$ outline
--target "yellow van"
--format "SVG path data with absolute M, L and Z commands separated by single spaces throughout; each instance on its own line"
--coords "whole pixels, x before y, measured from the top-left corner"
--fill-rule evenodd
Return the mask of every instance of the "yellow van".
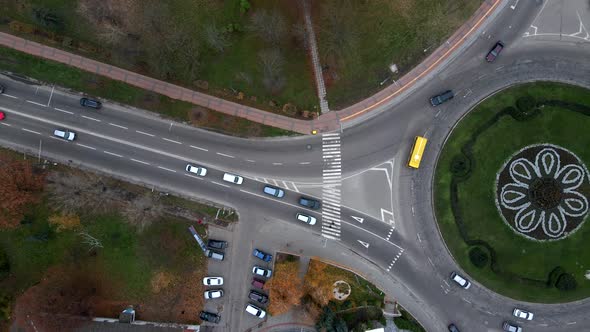
M 408 164 L 409 167 L 413 168 L 418 169 L 420 164 L 425 147 L 427 143 L 427 139 L 423 137 L 417 136 L 416 136 Z

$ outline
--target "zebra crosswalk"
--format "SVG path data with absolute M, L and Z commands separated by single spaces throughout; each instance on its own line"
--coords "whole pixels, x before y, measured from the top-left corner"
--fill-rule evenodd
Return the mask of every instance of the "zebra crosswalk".
M 322 236 L 336 240 L 340 240 L 341 226 L 341 158 L 341 148 L 340 133 L 325 133 L 322 137 L 323 174 L 322 177 L 322 199 L 323 203 L 322 212 Z

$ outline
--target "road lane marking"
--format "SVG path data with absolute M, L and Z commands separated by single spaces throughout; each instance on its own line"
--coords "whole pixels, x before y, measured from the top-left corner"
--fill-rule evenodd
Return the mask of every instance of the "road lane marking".
M 75 113 L 68 111 L 58 108 L 54 108 L 54 110 L 65 113 L 72 115 Z
M 181 142 L 173 140 L 166 138 L 162 138 L 163 140 L 177 144 L 182 144 Z
M 566 324 L 568 325 L 572 325 L 578 323 L 574 321 L 575 322 L 567 322 Z
M 135 162 L 147 165 L 150 165 L 150 163 L 143 161 L 131 158 L 129 159 Z
M 35 105 L 43 107 L 47 107 L 47 105 L 41 104 L 40 103 L 28 100 L 26 100 L 27 102 Z
M 462 300 L 469 304 L 473 303 L 468 300 L 462 297 L 461 298 Z
M 11 125 L 7 123 L 1 122 L 0 123 L 0 124 L 10 127 L 11 127 Z
M 104 150 L 102 151 L 106 154 L 107 154 L 122 158 L 124 156 L 114 153 Z
M 148 133 L 142 131 L 136 130 L 137 133 L 145 135 L 152 137 L 156 136 L 155 135 Z
M 303 165 L 307 165 L 311 163 L 309 162 L 299 162 L 298 164 Z
M 82 144 L 78 143 L 75 144 L 77 145 L 88 149 L 95 150 L 96 150 L 96 148 Z
M 229 188 L 231 187 L 228 185 L 224 185 L 226 184 L 219 183 L 215 181 L 211 181 L 211 183 L 221 186 Z
M 381 239 L 387 243 L 392 245 L 396 247 L 401 250 L 405 250 L 403 248 L 396 244 L 390 241 L 386 241 L 385 238 L 382 237 L 368 230 L 362 228 L 353 224 L 349 223 L 345 221 L 341 221 L 342 224 L 345 224 L 363 231 L 372 235 L 377 238 Z
M 192 178 L 200 180 L 204 180 L 202 177 L 194 176 L 190 174 L 186 174 L 186 172 L 184 175 Z
M 351 217 L 357 221 L 362 224 L 364 222 L 364 218 L 360 217 L 354 216 L 351 215 Z
M 204 151 L 206 151 L 207 153 L 208 149 L 207 149 L 192 145 L 190 145 L 190 147 L 196 149 Z
M 246 159 L 246 161 L 251 163 L 255 163 L 255 161 L 253 160 Z
M 160 166 L 157 166 L 157 168 L 171 172 L 176 173 L 176 170 L 174 170 Z
M 97 122 L 102 122 L 101 120 L 94 118 L 82 115 L 81 117 Z
M 25 131 L 36 134 L 41 135 L 41 133 L 36 131 L 31 130 L 24 128 L 20 128 L 24 131 Z
M 18 97 L 12 95 L 6 94 L 2 94 L 2 96 L 9 97 L 9 98 L 18 99 Z
M 113 123 L 109 123 L 109 125 L 123 129 L 127 130 L 128 128 L 124 126 L 118 125 Z
M 222 153 L 217 152 L 216 154 L 222 156 L 230 158 L 235 158 L 234 156 Z
M 366 242 L 360 240 L 356 240 L 367 249 L 369 248 L 370 244 Z
M 283 165 L 283 163 L 273 162 L 272 165 L 276 166 Z

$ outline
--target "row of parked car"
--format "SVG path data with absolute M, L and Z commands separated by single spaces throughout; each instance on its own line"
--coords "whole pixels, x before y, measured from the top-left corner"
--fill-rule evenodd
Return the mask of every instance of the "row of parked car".
M 203 285 L 207 287 L 217 287 L 215 288 L 209 289 L 204 292 L 204 297 L 206 300 L 219 298 L 223 297 L 224 293 L 223 289 L 217 286 L 221 286 L 225 283 L 223 277 L 217 276 L 208 276 L 203 279 Z M 224 260 L 224 250 L 228 245 L 227 241 L 212 239 L 208 239 L 207 244 L 206 256 L 212 259 L 220 261 Z M 201 320 L 218 324 L 222 316 L 215 313 L 205 311 L 201 311 L 199 316 Z
M 248 303 L 246 307 L 246 312 L 261 319 L 266 317 L 266 311 L 259 306 L 268 304 L 269 299 L 267 295 L 261 292 L 265 283 L 265 279 L 260 278 L 270 278 L 272 275 L 272 270 L 255 264 L 252 269 L 254 276 L 251 285 L 259 290 L 250 290 L 248 297 L 250 301 L 256 302 L 256 304 Z M 253 256 L 267 263 L 272 262 L 272 255 L 256 248 L 252 252 Z
M 456 272 L 452 272 L 450 276 L 451 280 L 457 284 L 461 287 L 465 289 L 469 289 L 471 285 L 470 281 Z M 534 315 L 532 312 L 522 309 L 518 308 L 514 308 L 512 313 L 514 317 L 528 321 L 533 320 Z M 508 321 L 503 321 L 502 326 L 503 330 L 509 332 L 522 332 L 522 328 L 516 324 Z M 459 332 L 459 330 L 455 324 L 450 324 L 447 329 L 451 332 Z

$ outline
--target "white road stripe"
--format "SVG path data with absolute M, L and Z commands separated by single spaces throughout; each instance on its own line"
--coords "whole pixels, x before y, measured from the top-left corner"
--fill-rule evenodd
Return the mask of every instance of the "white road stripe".
M 2 96 L 9 97 L 9 98 L 18 99 L 18 97 L 12 95 L 6 94 L 2 94 Z
M 176 170 L 174 170 L 160 166 L 157 166 L 157 168 L 171 172 L 176 173 Z
M 137 133 L 145 135 L 152 137 L 156 136 L 155 135 L 141 131 L 136 130 Z
M 324 202 L 324 206 L 326 203 L 339 204 L 340 204 L 340 200 L 335 199 L 331 197 L 323 196 L 322 195 L 322 199 Z
M 109 123 L 109 125 L 123 129 L 127 130 L 128 128 L 123 126 L 112 123 Z
M 75 113 L 68 111 L 58 108 L 54 108 L 54 110 L 65 113 L 72 115 Z
M 322 148 L 340 147 L 342 145 L 339 143 L 335 144 L 322 144 Z
M 132 160 L 132 161 L 147 165 L 150 165 L 150 163 L 143 161 L 131 158 L 129 159 Z
M 208 149 L 202 148 L 197 146 L 191 145 L 190 146 L 190 147 L 196 149 L 204 151 L 208 151 Z
M 293 186 L 295 191 L 298 192 L 299 192 L 299 191 L 294 182 L 291 182 Z
M 118 157 L 123 157 L 122 155 L 116 154 L 108 151 L 104 151 L 104 150 L 102 151 L 106 154 L 112 155 Z
M 280 165 L 283 165 L 283 163 L 279 163 L 275 162 L 271 164 L 276 166 Z
M 217 152 L 216 154 L 222 156 L 230 158 L 235 158 L 234 156 L 222 153 Z
M 221 186 L 229 188 L 230 186 L 228 185 L 224 185 L 226 184 L 219 183 L 215 181 L 211 181 L 211 183 Z
M 11 127 L 11 125 L 7 123 L 1 122 L 0 123 L 0 124 L 10 127 Z
M 246 161 L 251 163 L 255 163 L 255 161 L 253 160 L 246 159 Z
M 82 115 L 81 117 L 94 121 L 99 122 L 101 122 L 101 120 L 94 118 Z
M 36 134 L 40 135 L 42 134 L 36 131 L 31 130 L 24 128 L 20 128 L 24 131 L 25 131 Z
M 322 233 L 324 234 L 328 234 L 336 236 L 340 236 L 340 234 L 341 233 L 337 232 L 324 228 L 323 226 L 322 229 Z
M 334 240 L 336 240 L 338 239 L 332 236 L 330 236 L 326 234 L 322 233 L 321 235 L 326 238 Z
M 88 149 L 95 150 L 96 150 L 96 148 L 82 144 L 78 143 L 76 143 L 77 145 Z
M 301 162 L 298 164 L 303 165 L 307 165 L 311 163 L 309 162 Z
M 275 184 L 273 185 L 278 186 L 278 184 L 276 180 L 275 179 L 271 179 L 271 181 Z
M 165 138 L 162 138 L 163 140 L 177 144 L 182 144 L 181 142 Z
M 47 105 L 41 104 L 40 103 L 28 100 L 25 100 L 29 103 L 43 107 L 47 107 Z
M 200 180 L 204 180 L 202 177 L 194 176 L 190 174 L 186 174 L 186 172 L 184 175 L 192 178 Z

